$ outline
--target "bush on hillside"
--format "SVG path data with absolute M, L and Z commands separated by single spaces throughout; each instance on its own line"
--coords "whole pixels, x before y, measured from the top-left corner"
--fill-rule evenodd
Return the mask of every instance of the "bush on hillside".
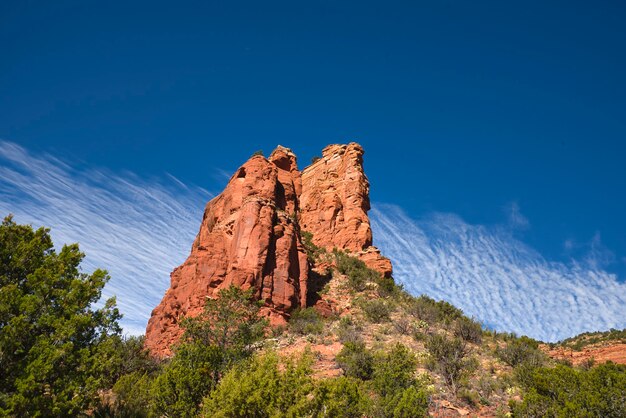
M 204 400 L 201 416 L 216 418 L 231 418 L 293 416 L 309 416 L 314 408 L 312 401 L 315 385 L 311 376 L 310 359 L 306 356 L 294 361 L 281 362 L 275 353 L 267 353 L 239 364 L 226 373 L 215 389 Z
M 405 302 L 405 308 L 408 313 L 416 318 L 416 319 L 425 321 L 430 324 L 437 322 L 441 322 L 445 324 L 449 324 L 463 317 L 463 312 L 451 304 L 445 301 L 437 301 L 425 295 L 422 295 L 418 297 L 410 297 Z
M 626 416 L 626 366 L 607 363 L 586 371 L 578 370 L 562 365 L 551 368 L 542 367 L 534 369 L 530 378 L 524 386 L 525 391 L 522 402 L 511 402 L 513 417 L 593 417 L 614 418 Z
M 360 306 L 364 313 L 367 319 L 373 323 L 380 323 L 389 321 L 392 308 L 389 303 L 382 299 L 375 299 L 367 301 L 367 300 L 361 302 Z
M 466 317 L 462 316 L 455 321 L 454 328 L 454 335 L 463 339 L 468 342 L 479 344 L 481 343 L 482 339 L 483 332 L 481 324 L 474 320 Z
M 417 362 L 416 356 L 404 345 L 397 343 L 391 347 L 390 351 L 376 353 L 371 383 L 371 387 L 379 397 L 375 405 L 373 416 L 410 417 L 427 416 L 428 404 L 428 396 L 421 384 L 415 377 Z
M 538 348 L 538 342 L 526 336 L 521 336 L 523 337 L 513 339 L 503 347 L 498 347 L 495 354 L 504 362 L 513 367 L 517 366 L 523 363 L 530 363 L 540 365 L 544 356 Z
M 346 342 L 341 350 L 336 357 L 336 361 L 339 366 L 344 372 L 345 376 L 355 378 L 362 380 L 369 380 L 372 376 L 374 364 L 374 357 L 370 350 L 367 349 L 363 341 L 357 341 L 355 342 Z
M 361 341 L 360 335 L 364 328 L 351 317 L 345 316 L 340 319 L 337 330 L 337 335 L 339 340 L 342 344 L 346 344 L 348 342 L 356 342 Z
M 396 393 L 413 385 L 416 384 L 415 374 L 417 365 L 417 361 L 416 357 L 407 347 L 400 343 L 396 343 L 388 352 L 381 353 L 377 353 L 374 364 L 372 379 L 372 386 L 377 393 L 384 397 Z
M 402 335 L 410 335 L 414 332 L 416 327 L 414 325 L 410 320 L 404 317 L 401 317 L 396 320 L 392 322 L 393 326 L 398 333 Z
M 462 339 L 458 338 L 449 339 L 443 335 L 437 334 L 433 334 L 426 340 L 426 347 L 431 359 L 428 365 L 430 369 L 440 374 L 444 380 L 446 384 L 456 391 L 460 379 L 464 373 L 464 369 L 468 364 L 466 357 L 469 353 L 467 349 L 466 344 Z
M 294 333 L 302 335 L 320 335 L 324 330 L 324 321 L 317 311 L 313 308 L 307 308 L 303 309 L 298 309 L 292 313 L 289 323 L 289 330 Z
M 377 292 L 379 296 L 384 298 L 394 296 L 401 291 L 401 288 L 397 285 L 392 277 L 386 277 L 379 275 L 374 280 L 377 285 Z
M 333 253 L 338 271 L 342 274 L 346 275 L 348 279 L 348 285 L 351 290 L 359 292 L 365 290 L 368 284 L 375 281 L 380 278 L 380 273 L 368 268 L 363 261 L 338 250 L 334 250 Z
M 371 407 L 371 403 L 366 391 L 363 387 L 363 383 L 359 380 L 354 378 L 342 376 L 332 379 L 327 379 L 320 381 L 315 393 L 313 400 L 314 406 L 314 413 L 310 416 L 348 418 L 359 418 L 364 416 Z

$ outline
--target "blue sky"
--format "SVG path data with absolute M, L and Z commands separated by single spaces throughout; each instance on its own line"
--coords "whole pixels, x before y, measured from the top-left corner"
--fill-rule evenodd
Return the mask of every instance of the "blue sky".
M 149 284 L 149 275 L 163 275 L 183 257 L 200 221 L 194 218 L 210 195 L 220 191 L 228 174 L 259 148 L 268 153 L 279 143 L 294 148 L 303 166 L 328 143 L 356 140 L 366 148 L 366 167 L 377 212 L 375 237 L 391 251 L 402 251 L 402 279 L 419 290 L 467 303 L 464 308 L 496 325 L 515 327 L 555 338 L 538 329 L 548 309 L 534 322 L 497 321 L 483 306 L 495 302 L 463 296 L 465 278 L 483 289 L 515 276 L 510 288 L 528 292 L 523 276 L 545 284 L 555 274 L 566 284 L 576 283 L 573 291 L 549 295 L 568 301 L 573 313 L 594 312 L 572 294 L 617 294 L 603 319 L 584 326 L 611 327 L 613 310 L 626 300 L 623 284 L 626 276 L 626 137 L 626 6 L 621 2 L 388 2 L 163 2 L 8 2 L 0 3 L 0 128 L 1 208 L 28 222 L 44 223 L 64 231 L 59 238 L 85 241 L 86 224 L 66 219 L 62 186 L 54 203 L 43 198 L 34 185 L 54 190 L 55 180 L 78 182 L 83 190 L 101 190 L 109 200 L 89 201 L 65 190 L 86 219 L 100 217 L 92 231 L 105 234 L 114 219 L 135 223 L 137 238 L 150 239 L 139 231 L 156 231 L 152 239 L 165 241 L 153 251 L 173 254 L 159 270 L 121 270 L 114 280 L 122 284 L 129 271 Z M 106 234 L 89 246 L 95 261 L 123 264 L 119 251 L 100 258 Z M 519 317 L 547 301 L 539 299 L 514 307 L 498 301 Z M 398 237 L 385 220 L 398 224 L 411 223 L 415 236 Z M 489 254 L 499 272 L 469 262 L 480 254 Z M 144 224 L 140 210 L 150 214 L 162 228 Z M 60 170 L 54 178 L 31 168 L 40 166 Z M 445 270 L 451 259 L 466 260 L 455 270 Z M 154 287 L 157 294 L 168 281 L 160 277 Z M 132 206 L 139 214 L 119 219 Z M 575 329 L 562 325 L 559 336 Z M 408 239 L 413 246 L 393 246 Z M 117 243 L 125 242 L 121 231 Z

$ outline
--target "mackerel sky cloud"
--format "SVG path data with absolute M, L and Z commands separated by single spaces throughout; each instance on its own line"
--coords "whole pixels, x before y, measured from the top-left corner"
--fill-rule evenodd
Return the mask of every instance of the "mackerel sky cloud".
M 435 298 L 448 300 L 493 328 L 525 334 L 548 341 L 555 341 L 584 331 L 626 327 L 623 309 L 626 304 L 626 284 L 602 268 L 599 235 L 592 253 L 567 263 L 550 261 L 516 237 L 513 230 L 530 226 L 515 202 L 507 210 L 510 214 L 509 225 L 470 225 L 454 214 L 433 213 L 420 219 L 413 219 L 393 204 L 375 204 L 371 214 L 375 242 L 394 262 L 395 278 L 414 294 L 425 293 Z M 115 295 L 124 317 L 122 323 L 127 333 L 142 334 L 151 311 L 159 301 L 169 284 L 169 272 L 185 259 L 197 230 L 205 203 L 212 197 L 211 193 L 201 188 L 184 184 L 172 174 L 165 173 L 161 179 L 143 179 L 131 173 L 114 173 L 104 169 L 82 168 L 51 155 L 35 155 L 15 143 L 0 141 L 0 213 L 14 213 L 17 222 L 51 227 L 56 244 L 79 242 L 87 257 L 83 266 L 87 272 L 97 267 L 109 269 L 112 279 L 105 289 L 105 296 Z M 215 169 L 216 177 L 224 177 L 223 172 Z

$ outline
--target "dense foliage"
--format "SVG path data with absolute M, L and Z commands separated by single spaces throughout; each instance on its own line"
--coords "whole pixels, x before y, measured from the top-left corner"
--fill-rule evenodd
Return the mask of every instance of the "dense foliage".
M 35 230 L 30 226 L 16 224 L 9 215 L 0 226 L 0 415 L 19 416 L 68 416 L 77 414 L 98 402 L 97 391 L 110 385 L 115 377 L 115 366 L 116 344 L 120 342 L 120 329 L 117 322 L 120 317 L 114 299 L 108 299 L 100 309 L 93 306 L 100 298 L 102 289 L 109 277 L 105 271 L 97 270 L 90 274 L 82 273 L 79 267 L 84 256 L 77 244 L 65 245 L 58 253 L 54 248 L 48 230 L 43 228 Z
M 563 365 L 558 365 L 553 368 L 544 367 L 535 369 L 532 373 L 531 377 L 525 385 L 526 393 L 522 402 L 512 402 L 513 417 L 592 417 L 615 418 L 626 416 L 626 366 L 607 363 L 588 370 L 579 370 Z
M 261 306 L 250 292 L 234 287 L 223 289 L 216 299 L 208 299 L 201 315 L 182 319 L 183 336 L 171 358 L 157 362 L 144 348 L 143 337 L 121 338 L 114 298 L 95 308 L 108 277 L 105 271 L 83 274 L 79 268 L 83 255 L 74 243 L 55 252 L 47 230 L 18 225 L 7 217 L 0 229 L 0 416 L 189 417 L 422 417 L 442 403 L 452 401 L 476 410 L 497 401 L 496 415 L 522 417 L 626 417 L 626 367 L 610 364 L 578 369 L 549 360 L 533 339 L 483 330 L 481 325 L 447 302 L 409 295 L 390 278 L 384 278 L 357 259 L 339 250 L 328 254 L 313 245 L 311 235 L 303 236 L 310 259 L 333 259 L 346 284 L 337 285 L 351 298 L 350 315 L 324 318 L 310 307 L 292 312 L 288 332 L 274 330 L 270 339 L 266 321 L 259 316 Z M 321 353 L 305 349 L 304 354 L 285 355 L 281 349 L 297 340 L 326 345 L 343 344 L 335 359 L 338 377 L 314 376 L 313 364 Z M 618 340 L 623 334 L 613 331 L 611 339 Z M 585 337 L 605 338 L 593 333 Z
M 256 343 L 264 336 L 266 321 L 258 316 L 260 304 L 253 300 L 251 291 L 244 291 L 234 286 L 220 291 L 217 299 L 208 299 L 203 312 L 198 317 L 182 319 L 181 324 L 185 331 L 182 340 L 175 348 L 175 355 L 169 360 L 163 363 L 157 372 L 132 373 L 122 377 L 114 387 L 117 397 L 115 411 L 117 415 L 192 417 L 197 416 L 201 400 L 216 387 L 225 373 L 236 365 L 248 359 L 258 347 Z

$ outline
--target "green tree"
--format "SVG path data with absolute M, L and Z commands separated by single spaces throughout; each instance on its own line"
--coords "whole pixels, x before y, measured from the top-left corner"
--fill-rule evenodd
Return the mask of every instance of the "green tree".
M 215 386 L 215 378 L 222 369 L 223 360 L 223 352 L 215 345 L 205 346 L 201 344 L 187 342 L 182 344 L 178 347 L 172 360 L 164 366 L 163 370 L 154 380 L 151 387 L 151 410 L 158 416 L 167 416 L 185 418 L 190 418 L 196 416 L 201 399 Z
M 207 347 L 214 346 L 219 350 L 222 361 L 222 368 L 226 367 L 236 361 L 250 356 L 256 348 L 253 344 L 264 336 L 264 331 L 267 325 L 267 321 L 259 316 L 259 312 L 262 302 L 253 300 L 253 289 L 245 290 L 231 285 L 230 287 L 220 291 L 216 299 L 207 299 L 204 310 L 199 316 L 184 318 L 181 322 L 181 326 L 184 330 L 183 340 L 187 343 L 196 344 Z M 215 383 L 219 380 L 219 373 L 212 375 Z
M 155 412 L 159 415 L 185 417 L 195 416 L 201 401 L 218 383 L 223 374 L 236 363 L 250 357 L 256 348 L 255 343 L 263 337 L 267 321 L 259 317 L 260 303 L 252 299 L 252 290 L 245 290 L 232 286 L 219 292 L 217 299 L 208 299 L 202 313 L 196 317 L 185 318 L 180 322 L 185 331 L 181 342 L 175 349 L 175 355 L 155 380 L 151 390 Z
M 607 363 L 588 370 L 577 370 L 564 365 L 558 365 L 553 368 L 541 367 L 533 369 L 532 376 L 524 386 L 525 392 L 522 402 L 512 402 L 513 417 L 598 417 L 614 418 L 626 416 L 626 366 Z
M 312 409 L 310 397 L 314 390 L 314 383 L 311 377 L 310 360 L 306 355 L 297 361 L 288 361 L 279 369 L 279 357 L 274 353 L 270 352 L 262 356 L 256 357 L 237 365 L 230 370 L 205 400 L 201 415 L 207 417 L 241 418 L 254 417 L 258 418 L 273 417 L 292 417 L 309 416 Z
M 48 229 L 42 228 L 35 230 L 29 225 L 17 225 L 10 216 L 5 218 L 0 227 L 0 415 L 19 416 L 74 416 L 97 403 L 97 391 L 111 382 L 100 370 L 113 354 L 107 347 L 112 337 L 119 338 L 120 330 L 118 321 L 121 317 L 116 307 L 114 298 L 107 300 L 99 310 L 92 305 L 101 299 L 102 288 L 109 278 L 105 270 L 96 270 L 91 274 L 81 273 L 79 266 L 84 257 L 77 244 L 65 245 L 58 253 L 54 248 Z

